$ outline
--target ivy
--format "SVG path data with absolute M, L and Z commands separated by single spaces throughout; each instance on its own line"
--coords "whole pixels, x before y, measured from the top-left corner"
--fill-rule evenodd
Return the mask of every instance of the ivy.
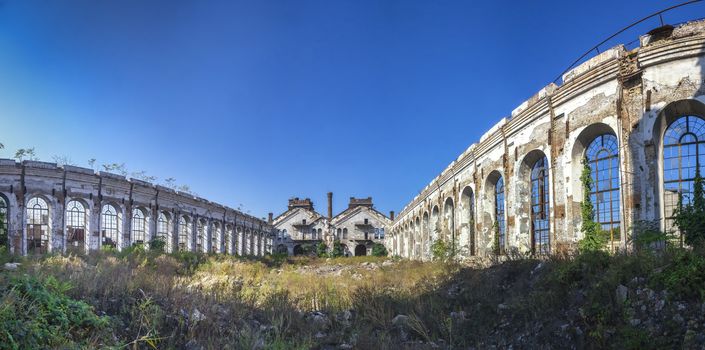
M 590 193 L 592 185 L 591 169 L 585 157 L 582 162 L 583 166 L 580 178 L 583 189 L 583 200 L 581 203 L 581 220 L 582 218 L 581 230 L 584 238 L 578 242 L 580 252 L 585 252 L 601 250 L 607 244 L 607 238 L 604 231 L 601 229 L 600 224 L 594 221 L 594 207 L 590 198 Z

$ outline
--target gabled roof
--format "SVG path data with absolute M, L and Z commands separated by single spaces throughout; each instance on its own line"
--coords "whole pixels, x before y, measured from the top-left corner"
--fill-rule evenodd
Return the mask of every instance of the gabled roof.
M 304 208 L 299 207 L 297 208 L 293 208 L 286 211 L 278 216 L 274 220 L 273 218 L 272 226 L 275 226 L 287 220 L 302 211 L 308 214 L 312 218 L 311 223 L 312 224 L 325 217 L 315 211 Z
M 347 209 L 332 218 L 331 223 L 333 225 L 339 224 L 345 221 L 359 213 L 363 211 L 368 211 L 374 216 L 376 216 L 379 220 L 384 222 L 390 226 L 393 222 L 387 217 L 372 207 L 360 206 L 355 207 Z

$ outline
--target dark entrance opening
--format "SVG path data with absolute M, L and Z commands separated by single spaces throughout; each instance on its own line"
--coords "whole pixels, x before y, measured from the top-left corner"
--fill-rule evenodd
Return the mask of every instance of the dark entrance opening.
M 303 255 L 304 254 L 304 250 L 302 246 L 300 245 L 295 245 L 294 248 L 293 252 L 295 256 L 299 255 Z
M 360 244 L 355 247 L 355 256 L 366 256 L 367 254 L 367 249 L 365 245 Z
M 286 245 L 282 244 L 281 244 L 277 246 L 277 248 L 276 253 L 280 254 L 284 254 L 288 253 L 288 251 Z

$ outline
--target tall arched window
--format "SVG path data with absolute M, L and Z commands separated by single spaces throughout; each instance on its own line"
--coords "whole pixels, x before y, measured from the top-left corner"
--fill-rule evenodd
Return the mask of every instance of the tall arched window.
M 50 220 L 50 215 L 48 203 L 44 199 L 37 197 L 33 197 L 28 201 L 26 210 L 27 214 L 26 222 L 27 234 L 27 249 L 29 253 L 46 253 L 49 248 L 48 246 L 50 234 L 50 230 L 49 226 Z
M 341 228 L 337 228 L 337 237 L 338 239 L 342 239 L 342 230 Z
M 191 236 L 191 224 L 190 220 L 187 216 L 183 215 L 179 217 L 178 228 L 178 243 L 177 241 L 179 251 L 188 251 L 190 245 L 189 241 Z
M 619 171 L 618 142 L 616 136 L 609 134 L 604 134 L 597 137 L 591 142 L 586 151 L 586 156 L 591 172 L 591 176 L 592 182 L 590 192 L 590 198 L 591 202 L 594 207 L 594 219 L 608 235 L 612 241 L 620 241 L 620 222 Z
M 474 228 L 475 224 L 474 215 L 474 193 L 470 187 L 467 187 L 462 190 L 461 197 L 460 206 L 459 210 L 462 209 L 460 217 L 462 226 L 461 230 L 467 235 L 469 254 L 474 256 L 475 252 L 475 232 Z
M 9 218 L 8 205 L 7 201 L 4 196 L 0 195 L 0 246 L 8 247 L 8 224 Z
M 225 247 L 226 245 L 225 252 L 227 254 L 234 255 L 233 244 L 234 235 L 232 234 L 234 233 L 232 225 L 226 224 L 225 227 Z
M 141 208 L 135 208 L 132 212 L 132 219 L 131 223 L 132 235 L 131 239 L 133 244 L 143 244 L 146 240 L 148 236 L 148 225 L 147 221 L 148 219 L 145 211 Z
M 320 228 L 318 229 L 317 230 L 317 237 L 318 239 L 322 239 L 322 229 Z
M 664 178 L 664 215 L 666 219 L 666 230 L 678 231 L 673 222 L 673 212 L 677 207 L 679 199 L 679 194 L 682 195 L 683 204 L 687 205 L 692 202 L 695 176 L 697 168 L 701 177 L 705 176 L 705 120 L 697 116 L 682 116 L 669 125 L 664 135 L 663 150 Z
M 348 230 L 347 228 L 343 228 L 342 233 L 342 239 L 347 239 L 348 237 Z
M 498 254 L 505 254 L 506 234 L 505 209 L 505 198 L 503 177 L 500 176 L 496 181 L 494 194 L 495 200 L 495 228 L 496 239 L 495 243 L 496 245 L 495 249 Z
M 66 204 L 66 230 L 67 238 L 66 236 L 67 248 L 80 252 L 85 250 L 85 235 L 87 228 L 87 214 L 86 207 L 80 201 L 72 200 Z
M 206 224 L 205 219 L 201 219 L 197 221 L 196 249 L 196 252 L 204 252 L 204 245 L 206 237 Z
M 221 253 L 221 232 L 220 224 L 218 223 L 214 223 L 211 228 L 211 252 L 216 253 Z
M 111 205 L 104 205 L 101 211 L 101 219 L 102 245 L 117 248 L 118 238 L 121 232 L 122 226 L 122 213 L 113 206 Z
M 157 221 L 157 225 L 156 238 L 163 241 L 165 243 L 165 247 L 167 252 L 172 252 L 171 231 L 170 218 L 168 214 L 164 212 L 159 212 Z
M 549 208 L 548 165 L 546 156 L 544 156 L 534 163 L 531 172 L 531 218 L 532 240 L 532 251 L 536 254 L 550 254 Z

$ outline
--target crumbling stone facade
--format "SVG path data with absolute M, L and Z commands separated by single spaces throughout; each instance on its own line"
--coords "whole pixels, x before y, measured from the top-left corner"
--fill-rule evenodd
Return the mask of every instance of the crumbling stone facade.
M 105 172 L 96 173 L 92 170 L 68 165 L 60 167 L 53 163 L 26 161 L 20 163 L 7 159 L 0 159 L 0 210 L 4 212 L 3 232 L 7 238 L 10 251 L 16 254 L 35 254 L 74 251 L 84 253 L 110 246 L 120 250 L 135 243 L 147 243 L 157 237 L 165 241 L 167 251 L 183 250 L 258 256 L 271 251 L 271 226 L 264 221 L 231 208 L 161 186 Z
M 589 195 L 595 206 L 596 219 L 610 236 L 609 247 L 615 250 L 630 249 L 633 225 L 642 220 L 658 223 L 663 230 L 673 230 L 669 218 L 679 193 L 687 193 L 692 179 L 693 168 L 703 166 L 700 162 L 701 143 L 705 138 L 699 138 L 700 125 L 705 125 L 705 21 L 696 21 L 675 27 L 665 26 L 641 37 L 639 47 L 629 51 L 620 45 L 601 53 L 563 75 L 561 85 L 550 84 L 515 109 L 510 116 L 502 119 L 456 159 L 402 210 L 394 222 L 385 242 L 393 254 L 414 259 L 430 259 L 432 241 L 443 238 L 452 243 L 461 256 L 486 256 L 500 253 L 541 254 L 573 249 L 582 237 L 580 230 L 584 183 L 580 179 L 586 158 L 594 184 Z M 663 143 L 669 132 L 681 138 L 670 137 Z
M 275 251 L 292 255 L 301 255 L 311 253 L 317 243 L 325 242 L 328 248 L 332 248 L 335 241 L 343 244 L 346 256 L 354 256 L 370 255 L 373 243 L 383 243 L 385 239 L 385 234 L 393 222 L 374 208 L 371 197 L 361 199 L 352 197 L 347 208 L 337 215 L 333 217 L 332 200 L 332 193 L 328 193 L 328 215 L 324 216 L 315 211 L 313 202 L 309 199 L 290 198 L 287 211 L 275 218 L 272 223 L 276 238 L 274 242 Z

